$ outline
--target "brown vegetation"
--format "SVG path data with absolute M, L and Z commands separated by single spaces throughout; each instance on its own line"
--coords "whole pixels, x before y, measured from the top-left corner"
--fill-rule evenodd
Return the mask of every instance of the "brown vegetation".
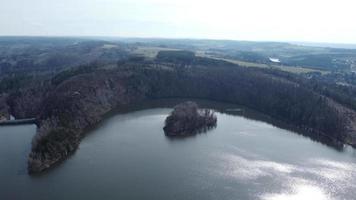
M 216 126 L 217 122 L 217 119 L 213 111 L 206 109 L 199 109 L 197 103 L 188 101 L 180 104 L 176 106 L 170 115 L 166 119 L 165 124 L 164 131 L 167 136 L 185 136 L 192 135 L 197 133 L 204 132 Z

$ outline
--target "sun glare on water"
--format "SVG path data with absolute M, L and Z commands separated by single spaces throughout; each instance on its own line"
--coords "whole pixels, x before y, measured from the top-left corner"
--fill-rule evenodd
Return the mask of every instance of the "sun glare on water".
M 320 188 L 315 186 L 309 185 L 298 185 L 291 193 L 275 194 L 268 194 L 263 196 L 262 199 L 265 200 L 331 200 L 331 198 Z

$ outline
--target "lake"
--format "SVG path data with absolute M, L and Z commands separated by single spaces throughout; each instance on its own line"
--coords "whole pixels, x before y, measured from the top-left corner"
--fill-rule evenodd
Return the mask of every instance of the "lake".
M 356 154 L 352 148 L 345 146 L 341 149 L 336 149 L 287 130 L 279 128 L 268 123 L 231 113 L 217 112 L 218 124 L 216 128 L 208 132 L 193 137 L 174 139 L 167 138 L 162 130 L 165 119 L 172 109 L 165 106 L 147 108 L 142 107 L 138 110 L 114 115 L 110 117 L 89 133 L 83 140 L 78 151 L 61 165 L 39 176 L 29 176 L 26 172 L 26 158 L 30 150 L 31 140 L 36 130 L 35 125 L 7 126 L 0 128 L 0 199 L 8 200 L 21 199 L 50 200 L 107 199 L 149 199 L 234 200 L 281 200 L 299 200 L 308 199 L 319 200 L 330 199 L 334 200 L 355 199 L 356 193 Z

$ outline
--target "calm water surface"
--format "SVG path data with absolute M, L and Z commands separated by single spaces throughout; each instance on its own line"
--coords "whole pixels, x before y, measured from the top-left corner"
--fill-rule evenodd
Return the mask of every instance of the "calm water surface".
M 217 112 L 219 127 L 207 133 L 184 139 L 170 139 L 165 136 L 162 130 L 164 120 L 171 110 L 167 108 L 155 108 L 116 115 L 105 121 L 101 126 L 90 133 L 82 142 L 78 151 L 60 166 L 40 176 L 33 177 L 26 175 L 26 157 L 30 148 L 30 141 L 35 132 L 36 127 L 32 125 L 5 127 L 0 127 L 0 199 L 37 199 L 65 200 L 118 199 L 162 199 L 240 200 L 258 199 L 265 200 L 302 200 L 309 199 L 316 200 L 333 199 L 337 200 L 352 199 L 356 196 L 356 159 L 354 150 L 348 147 L 339 151 L 305 137 L 263 122 Z

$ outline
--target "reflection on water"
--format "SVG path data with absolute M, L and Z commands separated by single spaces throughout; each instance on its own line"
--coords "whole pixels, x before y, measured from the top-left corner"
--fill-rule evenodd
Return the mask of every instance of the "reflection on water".
M 219 159 L 220 167 L 214 172 L 227 177 L 235 177 L 236 179 L 254 182 L 261 178 L 274 179 L 278 180 L 282 191 L 278 193 L 267 193 L 260 195 L 260 198 L 264 200 L 296 200 L 305 199 L 320 200 L 333 199 L 332 196 L 336 197 L 342 192 L 349 192 L 355 190 L 356 165 L 353 163 L 337 162 L 329 160 L 319 159 L 312 159 L 306 162 L 309 165 L 293 165 L 285 163 L 254 159 L 250 157 L 249 159 L 236 155 L 227 155 L 225 156 L 216 156 Z
M 262 200 L 310 200 L 331 200 L 331 198 L 320 188 L 316 186 L 302 183 L 296 183 L 298 184 L 294 184 L 294 186 L 291 191 L 287 193 L 277 194 L 266 194 L 262 196 Z
M 314 141 L 319 142 L 323 144 L 333 148 L 339 151 L 344 151 L 344 150 L 347 146 L 345 145 L 341 142 L 315 132 L 311 132 L 303 130 L 291 125 L 289 125 L 278 120 L 272 118 L 268 116 L 247 108 L 243 108 L 235 109 L 220 107 L 219 112 L 237 116 L 243 116 L 243 117 L 255 120 L 262 121 L 266 122 L 273 125 L 293 132 L 307 137 L 313 140 Z
M 220 157 L 222 159 L 220 163 L 221 167 L 217 169 L 217 173 L 221 172 L 224 176 L 232 176 L 238 179 L 247 179 L 254 180 L 260 177 L 265 176 L 273 177 L 275 176 L 279 176 L 283 173 L 287 174 L 291 173 L 296 170 L 295 166 L 287 164 L 279 163 L 270 161 L 260 160 L 247 159 L 237 155 L 228 155 Z
M 350 147 L 338 141 L 325 136 L 314 132 L 310 132 L 303 130 L 297 128 L 293 126 L 287 124 L 263 114 L 250 109 L 246 107 L 234 104 L 225 103 L 207 100 L 201 99 L 193 99 L 193 101 L 197 102 L 200 107 L 210 108 L 215 110 L 219 112 L 235 116 L 242 116 L 249 119 L 266 122 L 273 125 L 293 132 L 307 137 L 312 140 L 323 144 L 333 148 L 339 151 L 343 151 Z M 130 112 L 144 109 L 149 108 L 171 108 L 176 105 L 183 102 L 191 99 L 181 99 L 173 98 L 171 99 L 162 99 L 147 101 L 143 103 L 137 105 L 129 106 L 125 106 L 124 108 L 120 108 L 120 113 L 126 113 Z M 117 114 L 119 112 L 114 110 L 109 116 Z
M 30 140 L 35 130 L 35 126 L 0 127 L 0 199 L 34 199 L 69 200 L 84 199 L 88 200 L 105 199 L 165 199 L 243 200 L 353 200 L 356 195 L 356 172 L 355 151 L 349 147 L 339 151 L 311 140 L 308 138 L 274 126 L 269 123 L 257 121 L 255 117 L 243 117 L 223 112 L 217 112 L 218 126 L 209 132 L 188 138 L 171 140 L 166 137 L 162 129 L 165 118 L 172 109 L 156 108 L 115 115 L 104 122 L 83 140 L 78 151 L 67 161 L 43 176 L 31 177 L 24 173 L 18 173 L 20 169 L 26 169 L 26 157 L 29 150 Z M 217 110 L 223 110 L 224 106 L 234 109 L 231 105 L 215 104 L 202 104 L 206 107 L 213 107 Z M 246 109 L 243 115 L 249 115 Z

